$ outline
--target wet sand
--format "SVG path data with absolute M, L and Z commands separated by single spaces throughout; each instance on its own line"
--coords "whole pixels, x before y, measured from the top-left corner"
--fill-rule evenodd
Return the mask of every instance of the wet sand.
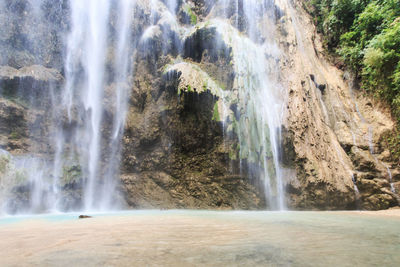
M 55 215 L 0 219 L 0 252 L 1 266 L 166 266 L 330 266 L 400 266 L 400 222 L 399 209 L 386 212 L 223 212 L 199 211 L 143 211 L 109 214 L 92 214 L 94 218 L 78 219 L 78 215 Z

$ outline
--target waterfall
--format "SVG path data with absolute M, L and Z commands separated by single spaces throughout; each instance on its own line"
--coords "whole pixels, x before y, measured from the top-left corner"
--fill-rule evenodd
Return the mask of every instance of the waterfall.
M 49 157 L 35 157 L 36 150 L 32 149 L 32 156 L 10 159 L 14 165 L 30 171 L 28 179 L 31 189 L 28 212 L 66 210 L 104 210 L 120 207 L 118 187 L 125 122 L 128 114 L 130 94 L 134 84 L 136 44 L 142 45 L 156 35 L 162 39 L 162 53 L 174 58 L 172 63 L 184 67 L 194 66 L 193 60 L 185 59 L 183 44 L 200 28 L 216 30 L 219 39 L 213 45 L 218 49 L 227 46 L 231 51 L 224 53 L 232 59 L 230 63 L 234 72 L 230 88 L 223 88 L 208 75 L 204 74 L 208 86 L 216 89 L 212 92 L 221 109 L 221 125 L 226 144 L 233 135 L 237 136 L 239 160 L 242 174 L 262 183 L 268 208 L 278 210 L 286 209 L 284 189 L 284 172 L 279 162 L 280 129 L 282 125 L 285 93 L 279 81 L 279 63 L 280 51 L 274 38 L 276 14 L 274 1 L 258 1 L 220 0 L 207 17 L 200 21 L 193 12 L 194 2 L 171 0 L 162 1 L 152 0 L 144 3 L 133 0 L 112 1 L 108 0 L 68 0 L 68 27 L 61 39 L 65 48 L 62 52 L 64 83 L 62 88 L 51 89 L 51 133 L 49 137 Z M 28 0 L 34 11 L 31 15 L 41 18 L 45 15 L 42 0 Z M 145 21 L 135 32 L 135 8 L 139 5 L 144 10 L 140 18 Z M 65 187 L 72 187 L 75 193 L 65 193 Z M 190 22 L 184 22 L 184 11 Z M 237 111 L 232 111 L 232 106 L 236 106 Z
M 240 147 L 240 159 L 246 159 L 250 173 L 258 177 L 263 181 L 265 193 L 269 208 L 281 210 L 286 208 L 284 197 L 284 173 L 279 161 L 279 150 L 280 130 L 283 120 L 284 92 L 278 81 L 279 73 L 278 63 L 280 52 L 278 47 L 273 38 L 275 29 L 272 23 L 260 23 L 261 18 L 267 13 L 271 21 L 275 20 L 273 1 L 233 1 L 235 6 L 234 25 L 239 29 L 234 29 L 228 24 L 217 20 L 219 30 L 226 42 L 231 44 L 236 76 L 234 83 L 234 88 L 238 93 L 240 116 L 238 123 L 238 132 Z M 238 18 L 243 14 L 246 25 L 239 25 Z M 242 26 L 246 28 L 247 37 L 243 36 L 239 31 Z M 225 9 L 230 8 L 232 1 L 225 1 Z
M 29 186 L 29 201 L 16 209 L 20 212 L 38 212 L 77 209 L 91 210 L 108 209 L 118 206 L 116 191 L 120 165 L 121 141 L 123 135 L 125 119 L 128 107 L 129 91 L 133 69 L 132 59 L 134 46 L 130 32 L 135 1 L 125 0 L 114 2 L 108 0 L 94 1 L 69 0 L 68 5 L 70 18 L 68 31 L 65 36 L 65 54 L 64 58 L 65 82 L 62 90 L 50 88 L 51 110 L 52 123 L 48 143 L 54 150 L 53 160 L 35 156 L 35 147 L 31 148 L 32 155 L 14 157 L 10 155 L 1 155 L 7 163 L 7 172 L 10 180 L 19 180 L 23 175 Z M 43 9 L 43 0 L 29 0 L 33 18 L 43 23 L 45 14 Z M 83 189 L 71 197 L 64 192 L 66 183 Z M 114 21 L 115 32 L 111 32 L 111 11 L 115 10 Z M 15 199 L 10 198 L 7 205 L 13 208 Z M 114 64 L 110 64 L 110 52 L 113 47 L 112 60 Z M 104 114 L 111 114 L 111 118 L 104 118 Z M 78 180 L 82 178 L 83 184 Z
M 80 163 L 87 179 L 84 192 L 84 209 L 107 209 L 114 205 L 113 201 L 119 168 L 121 146 L 120 142 L 122 138 L 129 94 L 129 76 L 132 72 L 130 38 L 130 28 L 135 1 L 125 0 L 118 1 L 116 8 L 116 30 L 114 43 L 110 43 L 110 18 L 111 2 L 107 0 L 97 1 L 83 1 L 71 0 L 72 25 L 68 40 L 66 64 L 67 76 L 67 83 L 63 98 L 68 112 L 68 118 L 70 122 L 74 119 L 72 112 L 73 108 L 78 109 L 78 117 L 84 121 L 84 125 L 75 129 L 73 144 L 75 150 L 68 153 L 76 153 L 79 157 Z M 106 128 L 110 122 L 103 118 L 106 102 L 108 97 L 112 98 L 113 113 L 110 134 L 106 134 Z M 107 58 L 110 52 L 110 47 L 113 47 L 114 59 L 113 74 L 106 71 Z M 106 89 L 111 86 L 114 90 L 113 95 L 106 95 Z M 106 83 L 106 79 L 114 81 L 111 85 Z
M 109 14 L 110 2 L 106 0 L 95 1 L 95 0 L 88 1 L 70 1 L 72 22 L 71 31 L 68 37 L 68 41 L 66 67 L 67 86 L 65 91 L 66 97 L 69 101 L 66 101 L 69 121 L 73 120 L 71 112 L 73 105 L 77 104 L 82 106 L 79 116 L 82 116 L 86 124 L 81 129 L 77 129 L 80 133 L 76 135 L 74 142 L 75 148 L 80 158 L 81 163 L 85 168 L 87 179 L 84 194 L 84 205 L 85 209 L 92 209 L 95 205 L 95 192 L 96 180 L 101 174 L 99 169 L 99 165 L 101 149 L 101 126 L 103 113 L 102 104 L 102 99 L 104 94 L 105 66 L 107 43 L 108 18 Z
M 105 181 L 102 187 L 102 201 L 101 206 L 103 210 L 111 207 L 116 204 L 112 200 L 116 187 L 116 178 L 119 174 L 121 146 L 121 141 L 124 131 L 125 119 L 127 114 L 129 94 L 129 89 L 131 85 L 129 80 L 129 76 L 134 70 L 129 56 L 132 52 L 132 44 L 129 36 L 131 28 L 130 27 L 133 18 L 131 12 L 135 2 L 131 0 L 121 0 L 118 4 L 118 13 L 119 15 L 117 25 L 118 32 L 116 46 L 116 56 L 114 69 L 116 74 L 115 80 L 116 88 L 115 107 L 114 114 L 112 135 L 110 137 L 111 150 L 110 157 L 105 176 Z

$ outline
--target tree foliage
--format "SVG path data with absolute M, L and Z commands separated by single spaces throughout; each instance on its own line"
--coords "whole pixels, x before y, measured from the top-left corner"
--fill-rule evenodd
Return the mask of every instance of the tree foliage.
M 391 105 L 393 113 L 400 123 L 400 4 L 399 0 L 305 0 L 306 6 L 315 19 L 318 31 L 322 33 L 324 37 L 325 44 L 330 51 L 339 55 L 343 58 L 348 67 L 353 70 L 357 77 L 361 79 L 362 88 L 385 100 Z

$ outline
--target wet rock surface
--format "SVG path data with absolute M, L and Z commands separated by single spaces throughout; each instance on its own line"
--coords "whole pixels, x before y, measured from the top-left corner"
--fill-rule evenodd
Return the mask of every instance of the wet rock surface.
M 128 204 L 138 208 L 199 208 L 236 209 L 259 209 L 266 205 L 262 193 L 254 183 L 245 176 L 240 175 L 237 166 L 230 170 L 230 164 L 228 144 L 224 143 L 222 123 L 213 119 L 214 107 L 219 97 L 214 95 L 206 88 L 195 88 L 196 79 L 186 81 L 193 89 L 179 91 L 182 72 L 175 72 L 166 74 L 158 73 L 151 73 L 151 66 L 144 68 L 145 64 L 141 64 L 142 75 L 138 75 L 132 98 L 134 98 L 128 117 L 124 140 L 122 185 Z M 151 86 L 140 79 L 144 76 L 161 76 L 161 79 L 154 79 Z M 144 96 L 140 102 L 137 96 Z
M 368 209 L 385 209 L 398 205 L 398 190 L 390 184 L 394 182 L 393 173 L 398 173 L 399 164 L 390 160 L 390 153 L 384 146 L 382 139 L 388 131 L 393 131 L 396 126 L 387 109 L 365 97 L 355 85 L 350 74 L 338 69 L 325 59 L 320 39 L 309 17 L 301 8 L 301 1 L 294 1 L 294 7 L 286 7 L 284 16 L 280 18 L 281 45 L 288 56 L 281 61 L 281 68 L 287 73 L 291 73 L 287 80 L 288 91 L 287 116 L 287 134 L 283 136 L 284 155 L 289 155 L 290 163 L 297 173 L 297 179 L 293 179 L 288 183 L 289 197 L 294 208 L 345 209 L 349 208 Z M 295 156 L 289 152 L 294 150 Z
M 2 52 L 0 56 L 0 65 L 8 65 L 15 68 L 20 68 L 37 64 L 61 70 L 63 66 L 63 44 L 62 37 L 67 30 L 67 22 L 70 18 L 66 1 L 59 0 L 53 1 L 41 1 L 41 7 L 36 6 L 34 1 L 20 0 L 5 0 L 0 3 L 0 27 L 2 31 L 0 38 L 0 49 Z
M 51 109 L 51 97 L 55 90 L 59 90 L 63 83 L 63 77 L 57 70 L 46 68 L 40 65 L 34 65 L 16 69 L 9 66 L 0 66 L 0 146 L 15 153 L 27 152 L 29 146 L 39 147 L 41 152 L 46 152 L 49 148 L 47 141 L 49 131 L 51 116 L 51 112 L 47 112 Z

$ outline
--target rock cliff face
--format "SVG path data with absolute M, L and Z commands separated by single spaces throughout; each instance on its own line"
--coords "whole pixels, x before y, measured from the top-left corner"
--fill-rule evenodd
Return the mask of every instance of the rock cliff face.
M 381 105 L 366 97 L 354 85 L 351 75 L 338 69 L 325 59 L 320 39 L 309 17 L 301 8 L 301 1 L 295 1 L 293 7 L 287 6 L 286 13 L 280 20 L 282 38 L 280 42 L 284 48 L 286 57 L 282 63 L 289 92 L 287 106 L 288 114 L 284 134 L 284 157 L 287 163 L 296 169 L 297 177 L 287 186 L 292 205 L 299 208 L 326 208 L 337 209 L 350 208 L 381 209 L 398 205 L 398 195 L 395 189 L 398 182 L 399 162 L 393 162 L 382 140 L 388 132 L 393 131 L 395 126 L 389 111 Z
M 1 52 L 0 61 L 0 65 L 7 65 L 16 68 L 20 68 L 38 64 L 48 67 L 60 69 L 63 67 L 63 57 L 64 49 L 63 34 L 67 31 L 69 16 L 67 6 L 67 1 L 47 1 L 5 0 L 0 3 L 0 18 L 2 29 L 2 33 L 0 37 L 0 48 Z
M 224 128 L 220 118 L 218 109 L 220 84 L 229 85 L 232 72 L 229 65 L 229 50 L 215 47 L 215 33 L 201 28 L 192 33 L 190 38 L 183 40 L 178 38 L 176 29 L 162 19 L 164 10 L 160 8 L 160 22 L 152 26 L 151 31 L 139 45 L 135 66 L 136 70 L 123 143 L 121 188 L 125 192 L 127 203 L 131 206 L 141 208 L 202 208 L 225 209 L 259 209 L 266 206 L 263 191 L 258 188 L 260 181 L 251 179 L 241 172 L 237 161 L 232 161 L 230 157 L 231 147 L 235 141 L 224 139 Z M 189 8 L 199 21 L 204 18 L 213 6 L 201 1 L 194 1 Z M 183 26 L 191 23 L 184 5 L 178 7 L 177 14 Z M 144 4 L 138 6 L 140 13 L 145 14 L 148 7 Z M 171 41 L 165 45 L 165 36 L 169 36 Z
M 131 97 L 131 105 L 127 119 L 125 135 L 123 140 L 122 171 L 122 185 L 126 192 L 128 204 L 134 207 L 148 208 L 152 207 L 175 208 L 223 208 L 252 209 L 261 208 L 264 204 L 262 195 L 246 176 L 240 174 L 238 170 L 230 171 L 230 161 L 228 151 L 224 142 L 222 124 L 214 118 L 214 107 L 218 98 L 208 90 L 200 91 L 191 83 L 193 91 L 183 91 L 178 94 L 179 85 L 182 73 L 175 72 L 164 74 L 159 70 L 152 74 L 153 66 L 141 61 L 140 66 L 141 75 L 137 76 L 133 93 Z M 161 77 L 157 79 L 142 80 L 144 77 Z
M 243 107 L 247 107 L 246 98 L 241 98 L 238 83 L 241 74 L 238 65 L 238 42 L 231 36 L 240 36 L 241 40 L 256 32 L 255 47 L 273 35 L 277 43 L 267 54 L 259 54 L 276 74 L 274 82 L 280 85 L 284 107 L 279 146 L 279 166 L 282 170 L 285 201 L 290 209 L 383 209 L 399 205 L 400 175 L 399 162 L 394 162 L 383 141 L 386 135 L 396 127 L 386 108 L 365 96 L 353 84 L 351 75 L 338 69 L 325 59 L 321 43 L 309 16 L 300 8 L 300 1 L 266 1 L 265 7 L 268 12 L 257 14 L 257 23 L 272 25 L 255 32 L 242 2 L 238 1 L 237 9 L 223 1 L 180 1 L 174 11 L 167 10 L 168 1 L 158 2 L 157 8 L 152 7 L 149 1 L 138 1 L 131 11 L 134 15 L 130 34 L 134 40 L 134 53 L 125 56 L 133 59 L 134 65 L 125 85 L 130 94 L 121 151 L 121 173 L 116 193 L 121 195 L 127 206 L 137 208 L 174 208 L 261 209 L 272 206 L 264 180 L 254 159 L 261 154 L 268 154 L 264 168 L 272 168 L 269 172 L 277 175 L 277 166 L 271 167 L 272 144 L 253 143 L 245 146 L 240 125 L 245 125 Z M 54 103 L 65 85 L 65 72 L 63 60 L 70 13 L 67 1 L 60 1 L 53 5 L 45 1 L 40 2 L 45 14 L 38 19 L 31 1 L 10 0 L 0 3 L 0 26 L 7 34 L 0 37 L 0 146 L 15 156 L 36 155 L 51 163 L 56 148 L 53 140 L 57 127 L 72 127 L 85 119 L 79 118 L 65 123 L 63 110 L 55 112 Z M 4 167 L 0 179 L 0 199 L 4 198 L 7 186 L 12 185 L 13 204 L 8 208 L 13 213 L 32 200 L 28 179 L 12 170 L 9 156 L 0 153 L 0 168 Z M 61 181 L 64 192 L 62 210 L 79 208 L 82 201 L 82 189 L 85 179 L 79 166 L 74 162 L 63 168 Z M 112 80 L 106 83 L 102 136 L 104 143 L 111 127 L 107 122 L 114 115 L 111 93 L 116 85 Z M 114 70 L 111 41 L 106 61 L 107 75 L 111 77 Z M 111 10 L 109 26 L 111 37 L 115 39 L 117 11 Z M 108 161 L 109 144 L 105 144 L 101 154 L 101 160 Z M 177 20 L 171 19 L 171 13 L 175 13 Z M 17 185 L 5 181 L 18 180 Z
M 0 131 L 1 137 L 0 142 L 0 146 L 16 153 L 25 153 L 29 152 L 29 146 L 35 146 L 38 153 L 47 153 L 50 147 L 47 143 L 51 117 L 51 112 L 47 112 L 52 109 L 51 96 L 54 91 L 60 88 L 63 83 L 63 77 L 57 70 L 46 68 L 40 65 L 33 65 L 16 69 L 9 66 L 0 66 L 0 85 L 2 98 L 0 107 L 1 113 L 0 119 L 1 121 Z

